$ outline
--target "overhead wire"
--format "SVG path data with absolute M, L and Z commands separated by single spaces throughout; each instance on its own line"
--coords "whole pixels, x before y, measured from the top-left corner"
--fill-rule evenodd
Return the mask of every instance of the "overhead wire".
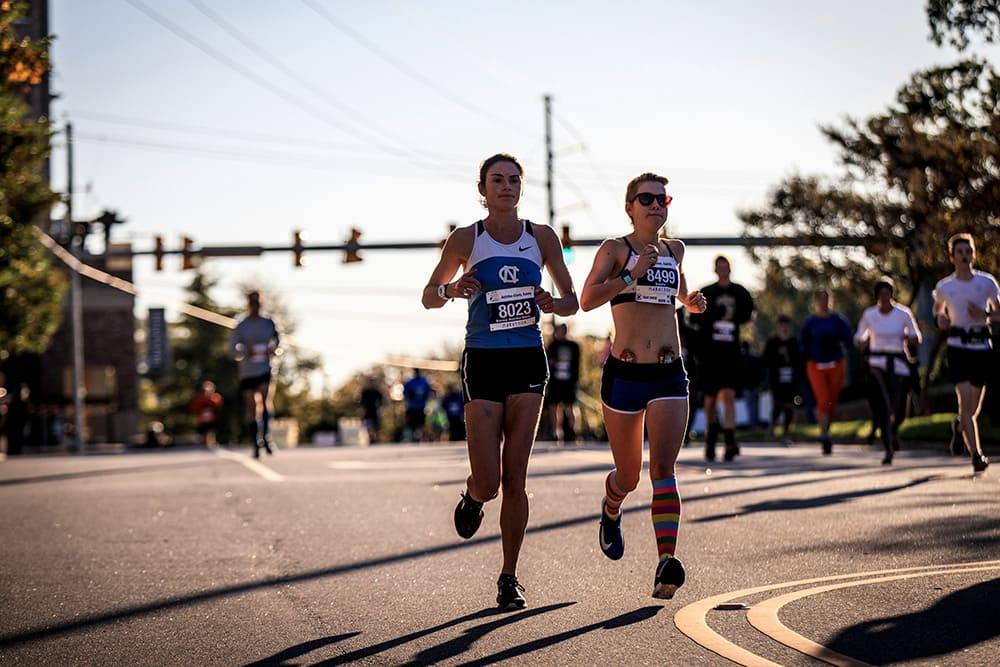
M 588 142 L 579 131 L 560 114 L 553 114 L 556 121 L 567 130 L 576 138 L 580 145 L 581 150 L 586 157 L 592 169 L 599 179 L 602 189 L 611 194 L 617 194 L 618 188 L 613 186 L 613 182 L 600 165 L 596 163 L 590 151 Z
M 123 0 L 172 33 L 243 76 L 252 82 L 325 123 L 352 136 L 364 135 L 376 147 L 385 152 L 403 157 L 412 162 L 425 162 L 425 158 L 415 157 L 408 151 L 385 145 L 381 140 L 373 139 L 368 132 L 332 117 L 307 101 L 272 83 L 267 79 L 196 37 L 150 7 L 140 0 Z
M 412 67 L 401 61 L 350 26 L 330 13 L 313 0 L 302 0 L 300 1 L 338 30 L 360 44 L 397 70 L 455 104 L 473 113 L 514 130 L 534 136 L 536 132 L 521 127 L 511 123 L 507 118 L 472 103 Z
M 216 12 L 208 7 L 200 0 L 187 0 L 192 6 L 261 59 L 307 90 L 350 117 L 356 122 L 368 127 L 385 138 L 389 139 L 402 148 L 415 155 L 426 155 L 425 151 L 412 147 L 399 136 L 371 121 L 370 117 L 310 82 L 278 59 Z
M 85 110 L 69 109 L 67 115 L 75 120 L 80 119 L 113 125 L 120 125 L 169 132 L 175 132 L 217 138 L 228 138 L 244 142 L 271 145 L 304 147 L 313 152 L 328 151 L 332 153 L 343 151 L 345 155 L 370 152 L 370 145 L 328 141 L 310 137 L 268 134 L 264 133 L 239 131 L 228 128 L 215 127 L 159 120 L 153 120 Z M 443 162 L 441 166 L 453 167 L 465 171 L 470 161 L 476 160 L 475 156 L 436 152 L 431 154 Z
M 214 127 L 160 120 L 156 121 L 152 120 L 86 110 L 72 109 L 67 111 L 67 115 L 75 120 L 80 119 L 116 125 L 122 125 L 164 131 L 178 132 L 215 137 L 225 137 L 243 141 L 287 145 L 304 145 L 312 148 L 321 147 L 333 150 L 338 149 L 347 151 L 365 149 L 366 145 L 327 141 L 310 137 L 300 137 L 277 135 L 254 132 L 237 131 L 229 128 Z
M 324 156 L 273 152 L 253 152 L 240 149 L 209 147 L 202 145 L 183 145 L 175 142 L 165 143 L 133 138 L 120 138 L 104 135 L 79 132 L 74 135 L 74 142 L 116 145 L 132 148 L 178 154 L 195 154 L 243 162 L 265 164 L 273 167 L 278 162 L 286 166 L 341 173 L 366 173 L 380 176 L 386 174 L 384 169 L 363 169 L 355 157 L 348 165 L 336 165 L 321 161 Z M 460 174 L 457 167 L 454 172 L 435 171 L 431 173 L 421 173 L 414 171 L 400 170 L 394 174 L 394 178 L 445 179 L 456 182 L 468 182 L 468 176 Z
M 239 162 L 274 166 L 276 160 L 281 160 L 285 165 L 307 169 L 337 173 L 359 173 L 380 176 L 386 172 L 374 166 L 366 169 L 360 166 L 357 157 L 351 156 L 351 165 L 339 166 L 324 162 L 316 162 L 325 156 L 321 151 L 302 153 L 274 151 L 249 151 L 243 148 L 229 147 L 212 147 L 201 144 L 181 144 L 175 141 L 167 143 L 135 138 L 85 132 L 76 132 L 73 140 L 78 143 L 103 144 L 159 152 L 188 155 L 202 155 Z M 467 162 L 475 160 L 471 157 L 465 162 L 457 162 L 451 171 L 447 173 L 438 169 L 425 174 L 403 170 L 396 171 L 393 178 L 432 179 L 445 178 L 454 183 L 465 183 L 469 181 Z M 715 193 L 758 192 L 761 186 L 753 183 L 740 184 L 734 183 L 722 184 L 716 181 L 709 183 L 687 182 L 685 188 L 705 190 Z M 583 195 L 581 183 L 600 183 L 591 176 L 585 175 L 570 176 L 570 169 L 562 169 L 555 173 L 556 180 L 564 183 L 579 195 Z M 524 202 L 537 201 L 538 187 L 525 189 L 523 197 Z M 57 140 L 52 142 L 53 148 L 61 148 L 65 145 Z M 371 160 L 384 159 L 373 155 L 365 158 Z M 539 185 L 531 180 L 532 185 Z

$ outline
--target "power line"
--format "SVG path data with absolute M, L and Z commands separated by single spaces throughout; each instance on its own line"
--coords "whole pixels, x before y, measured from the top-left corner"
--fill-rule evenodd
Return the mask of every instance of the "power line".
M 617 193 L 618 189 L 612 186 L 612 179 L 606 174 L 601 166 L 597 164 L 590 152 L 588 143 L 579 131 L 560 115 L 555 115 L 556 120 L 576 138 L 593 171 L 599 178 L 598 182 L 607 193 L 612 194 Z
M 325 10 L 312 0 L 300 0 L 308 7 L 318 14 L 338 30 L 357 42 L 399 71 L 437 93 L 438 95 L 471 112 L 512 129 L 534 136 L 535 132 L 513 124 L 507 119 L 486 109 L 473 104 L 410 66 L 402 62 L 357 31 Z
M 328 151 L 332 153 L 340 151 L 352 156 L 355 152 L 365 153 L 370 149 L 369 145 L 342 143 L 307 137 L 269 134 L 254 132 L 245 132 L 224 128 L 131 117 L 92 111 L 71 109 L 66 112 L 69 117 L 116 125 L 120 125 L 164 131 L 185 133 L 216 138 L 223 137 L 253 143 L 304 147 L 313 152 Z M 475 162 L 478 158 L 474 156 L 433 152 L 426 153 L 439 161 L 451 163 L 440 165 L 465 170 L 470 162 Z
M 287 152 L 250 151 L 240 148 L 170 143 L 95 133 L 78 133 L 74 137 L 75 143 L 84 143 L 115 146 L 156 152 L 189 155 L 200 155 L 239 162 L 274 166 L 276 160 L 282 160 L 281 164 L 285 166 L 338 173 L 384 175 L 386 171 L 371 167 L 366 169 L 361 167 L 353 156 L 340 156 L 354 160 L 349 166 L 339 166 L 317 161 L 323 158 L 322 153 L 306 154 Z M 452 182 L 467 184 L 469 180 L 466 165 L 455 165 L 452 172 L 446 173 L 438 168 L 433 169 L 431 173 L 421 174 L 405 170 L 394 171 L 393 178 L 407 178 L 424 180 L 442 178 Z M 708 183 L 684 182 L 684 189 L 700 189 L 715 193 L 730 192 L 760 192 L 761 186 L 751 184 L 735 184 L 725 185 L 717 181 Z M 590 176 L 576 176 L 572 181 L 568 175 L 571 170 L 563 170 L 557 173 L 556 178 L 572 188 L 579 194 L 583 193 L 575 179 L 579 178 L 582 182 L 600 184 Z M 529 188 L 522 194 L 522 203 L 537 201 L 539 195 Z M 52 148 L 61 148 L 65 145 L 54 140 Z M 370 160 L 387 159 L 374 156 L 367 156 Z M 430 170 L 430 165 L 418 165 Z
M 357 150 L 362 149 L 363 145 L 328 141 L 307 137 L 294 137 L 251 132 L 243 132 L 230 129 L 159 120 L 152 120 L 84 110 L 70 109 L 66 114 L 73 119 L 81 119 L 104 123 L 131 126 L 164 131 L 173 131 L 215 137 L 227 137 L 244 141 L 286 145 L 304 145 L 312 148 L 319 147 L 330 149 Z
M 266 90 L 326 123 L 353 136 L 358 136 L 358 129 L 331 117 L 319 109 L 289 92 L 271 83 L 270 81 L 204 42 L 149 7 L 139 0 L 125 0 L 125 1 L 174 34 Z M 373 145 L 383 151 L 415 161 L 416 159 L 400 150 L 375 141 Z
M 80 133 L 73 139 L 77 143 L 89 143 L 114 145 L 137 149 L 177 154 L 195 154 L 242 162 L 264 164 L 273 167 L 279 159 L 282 165 L 323 171 L 354 174 L 365 173 L 373 175 L 385 175 L 385 170 L 372 168 L 365 170 L 354 160 L 348 165 L 338 166 L 322 160 L 322 156 L 272 152 L 256 152 L 237 149 L 208 147 L 201 145 L 183 145 L 175 143 L 161 143 L 142 139 L 122 138 L 96 134 Z M 450 181 L 467 183 L 468 177 L 457 173 L 457 166 L 452 174 L 437 170 L 432 173 L 424 174 L 403 170 L 394 173 L 392 178 L 446 179 Z
M 314 85 L 275 57 L 218 14 L 210 9 L 200 0 L 187 0 L 195 8 L 260 58 L 306 89 L 341 111 L 359 123 L 368 127 L 384 137 L 390 139 L 405 150 L 416 155 L 424 155 L 423 151 L 413 148 L 398 136 L 372 122 L 369 117 L 322 89 Z

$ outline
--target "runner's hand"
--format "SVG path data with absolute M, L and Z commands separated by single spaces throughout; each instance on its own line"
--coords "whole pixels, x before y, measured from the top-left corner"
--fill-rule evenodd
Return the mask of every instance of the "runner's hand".
M 659 252 L 657 246 L 653 244 L 648 244 L 639 252 L 637 261 L 635 265 L 631 270 L 632 277 L 637 280 L 647 272 L 657 261 L 659 256 Z
M 478 269 L 472 269 L 464 273 L 454 285 L 453 290 L 457 298 L 463 298 L 470 299 L 481 287 L 481 283 L 472 276 Z
M 548 314 L 554 312 L 554 298 L 549 292 L 540 287 L 535 287 L 535 299 L 540 311 Z

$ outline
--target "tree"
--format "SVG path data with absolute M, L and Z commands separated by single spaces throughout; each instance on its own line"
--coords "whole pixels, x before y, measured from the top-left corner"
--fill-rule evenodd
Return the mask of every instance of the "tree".
M 229 347 L 231 332 L 229 328 L 187 314 L 169 327 L 171 353 L 173 365 L 169 373 L 153 381 L 156 398 L 146 410 L 148 417 L 163 422 L 168 432 L 174 434 L 193 434 L 195 427 L 194 416 L 190 413 L 189 405 L 204 380 L 212 380 L 225 399 L 218 434 L 221 442 L 238 441 L 246 412 L 239 390 L 238 366 L 231 356 Z M 294 415 L 297 404 L 309 395 L 308 375 L 318 367 L 317 355 L 296 346 L 293 341 L 295 323 L 278 296 L 268 292 L 263 313 L 274 319 L 283 337 L 282 354 L 276 362 L 273 380 L 275 384 L 275 417 Z M 213 276 L 198 269 L 187 288 L 189 304 L 237 320 L 242 311 L 219 306 L 209 294 L 220 282 Z M 241 290 L 248 292 L 260 287 L 248 285 Z
M 931 33 L 931 39 L 939 46 L 946 40 L 961 51 L 969 46 L 969 33 L 979 33 L 988 42 L 992 43 L 1000 40 L 1000 9 L 995 0 L 928 0 L 926 10 Z
M 148 418 L 163 422 L 169 434 L 194 433 L 196 423 L 188 407 L 204 381 L 212 380 L 225 399 L 220 417 L 218 435 L 221 442 L 227 442 L 238 436 L 243 414 L 242 398 L 238 394 L 237 369 L 229 354 L 229 329 L 190 315 L 184 315 L 178 322 L 169 324 L 169 333 L 172 365 L 171 370 L 162 377 L 153 379 L 156 401 L 146 410 Z M 229 317 L 234 317 L 236 312 L 219 306 L 208 293 L 219 283 L 217 279 L 198 270 L 187 287 L 189 304 Z
M 898 91 L 895 103 L 887 111 L 863 121 L 848 118 L 842 127 L 823 127 L 823 134 L 838 147 L 842 173 L 836 178 L 794 176 L 773 189 L 765 208 L 739 212 L 748 236 L 788 236 L 821 243 L 824 237 L 837 236 L 858 240 L 865 248 L 835 249 L 824 247 L 757 249 L 751 252 L 758 262 L 766 262 L 767 282 L 780 281 L 798 291 L 810 291 L 820 282 L 869 304 L 872 279 L 884 273 L 906 278 L 909 284 L 901 286 L 918 302 L 918 316 L 929 319 L 929 295 L 935 281 L 951 271 L 944 243 L 951 234 L 968 230 L 976 237 L 979 249 L 995 248 L 1000 240 L 1000 149 L 997 139 L 1000 134 L 1000 79 L 988 63 L 968 59 L 954 65 L 918 72 Z M 995 274 L 1000 260 L 995 252 L 979 252 L 979 266 Z
M 61 321 L 61 305 L 67 283 L 64 273 L 53 269 L 52 259 L 38 241 L 33 226 L 46 222 L 51 205 L 59 199 L 46 182 L 43 169 L 50 150 L 51 129 L 48 119 L 29 119 L 29 106 L 26 99 L 32 88 L 40 84 L 48 68 L 48 41 L 20 37 L 15 30 L 17 21 L 25 14 L 26 4 L 0 1 L 0 314 L 0 362 L 13 355 L 44 352 Z

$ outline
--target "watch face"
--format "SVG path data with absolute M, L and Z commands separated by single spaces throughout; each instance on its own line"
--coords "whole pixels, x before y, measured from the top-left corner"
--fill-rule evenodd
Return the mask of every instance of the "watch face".
M 447 299 L 446 291 L 447 287 L 447 283 L 438 287 L 438 296 L 442 299 Z

